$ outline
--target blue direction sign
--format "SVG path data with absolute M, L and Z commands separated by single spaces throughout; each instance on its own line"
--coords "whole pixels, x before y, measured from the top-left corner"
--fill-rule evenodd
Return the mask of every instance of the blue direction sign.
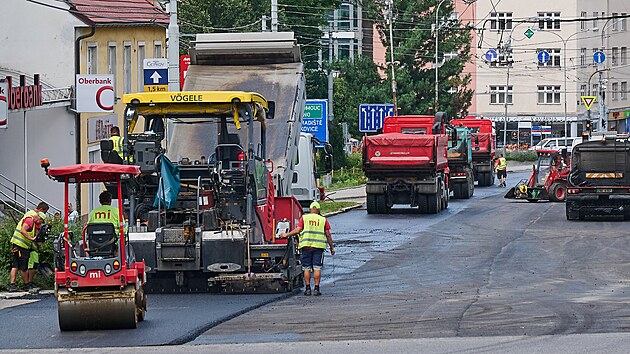
M 328 142 L 328 121 L 327 117 L 328 109 L 328 100 L 307 100 L 305 106 L 302 123 L 301 132 L 310 133 L 322 143 Z M 320 148 L 323 144 L 319 144 L 315 145 Z
M 168 85 L 168 69 L 144 69 L 144 85 Z
M 498 58 L 498 52 L 494 49 L 490 49 L 485 53 L 485 57 L 486 61 L 491 62 L 493 62 L 497 60 Z
M 606 58 L 606 56 L 604 52 L 602 51 L 597 51 L 593 53 L 593 58 L 595 63 L 600 64 L 604 62 Z
M 543 50 L 539 52 L 538 51 L 537 59 L 539 63 L 544 64 L 548 62 L 550 58 L 550 54 L 547 51 Z
M 383 122 L 384 118 L 390 116 L 394 115 L 394 104 L 361 104 L 359 107 L 359 132 L 375 132 L 383 127 Z

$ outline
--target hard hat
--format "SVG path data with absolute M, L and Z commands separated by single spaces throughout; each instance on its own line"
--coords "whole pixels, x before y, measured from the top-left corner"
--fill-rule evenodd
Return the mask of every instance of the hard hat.
M 37 215 L 43 220 L 47 219 L 46 218 L 46 214 L 42 212 L 37 212 Z
M 319 209 L 317 210 L 321 209 L 320 206 L 320 205 L 317 201 L 313 201 L 310 205 L 309 209 Z

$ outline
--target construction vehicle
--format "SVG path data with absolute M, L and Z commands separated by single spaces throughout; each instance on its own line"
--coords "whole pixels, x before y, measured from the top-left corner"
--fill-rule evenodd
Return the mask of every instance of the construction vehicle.
M 478 182 L 478 186 L 490 186 L 494 184 L 495 174 L 493 163 L 495 157 L 496 147 L 496 139 L 491 120 L 487 119 L 479 118 L 472 116 L 467 116 L 464 118 L 451 120 L 450 124 L 457 127 L 462 126 L 468 128 L 471 133 L 473 145 L 472 154 L 474 178 Z
M 326 195 L 324 187 L 319 187 L 319 179 L 322 175 L 330 173 L 333 169 L 332 146 L 328 143 L 319 142 L 311 133 L 301 133 L 298 145 L 297 155 L 291 183 L 291 193 L 300 203 L 304 207 L 308 207 L 312 201 L 323 201 Z
M 292 195 L 292 182 L 306 97 L 304 75 L 299 48 L 292 32 L 258 33 L 198 34 L 190 51 L 191 65 L 188 70 L 183 92 L 124 95 L 126 134 L 125 158 L 142 168 L 142 174 L 131 182 L 128 189 L 130 220 L 138 219 L 129 236 L 138 256 L 146 260 L 150 291 L 177 292 L 219 290 L 230 292 L 250 292 L 289 291 L 300 284 L 302 273 L 294 240 L 276 240 L 276 234 L 295 228 L 302 214 L 302 207 Z M 169 173 L 162 173 L 162 168 L 169 158 L 173 163 L 173 170 L 179 170 L 179 192 L 171 198 L 171 206 L 166 205 L 168 197 L 159 185 L 169 180 Z M 155 196 L 165 197 L 163 202 Z
M 367 213 L 372 214 L 388 213 L 394 204 L 405 204 L 418 208 L 421 213 L 435 214 L 447 208 L 449 199 L 448 162 L 447 158 L 448 142 L 446 131 L 447 114 L 440 112 L 434 116 L 397 116 L 384 118 L 383 134 L 364 137 L 362 143 L 363 169 L 367 178 L 366 188 L 367 196 Z
M 88 224 L 79 239 L 68 230 L 69 183 L 98 183 L 103 182 L 114 183 L 117 188 L 115 196 L 122 195 L 122 179 L 140 175 L 140 168 L 136 166 L 107 164 L 86 164 L 49 168 L 50 164 L 47 160 L 42 160 L 42 166 L 49 177 L 64 184 L 64 231 L 53 243 L 55 255 L 55 267 L 54 288 L 57 299 L 59 328 L 63 331 L 78 330 L 135 328 L 138 322 L 144 319 L 147 302 L 144 287 L 146 280 L 145 263 L 134 256 L 133 248 L 128 244 L 122 222 L 116 227 L 110 223 Z M 122 198 L 117 198 L 118 202 L 119 220 L 123 220 L 123 205 Z
M 588 217 L 599 216 L 609 216 L 630 218 L 630 142 L 627 135 L 606 135 L 594 136 L 591 140 L 585 141 L 575 146 L 572 151 L 570 171 L 568 181 L 566 205 L 566 216 L 568 220 L 582 220 Z
M 540 200 L 548 200 L 554 202 L 564 202 L 567 194 L 567 180 L 569 173 L 569 159 L 566 148 L 561 150 L 537 150 L 538 158 L 536 163 L 533 167 L 532 172 L 529 178 L 519 181 L 516 186 L 512 188 L 503 196 L 508 199 L 525 199 L 531 202 L 536 202 Z
M 449 178 L 449 186 L 453 194 L 453 199 L 468 199 L 473 196 L 474 192 L 473 155 L 471 135 L 468 128 L 461 126 L 457 127 L 449 125 L 446 130 L 449 140 L 448 158 Z

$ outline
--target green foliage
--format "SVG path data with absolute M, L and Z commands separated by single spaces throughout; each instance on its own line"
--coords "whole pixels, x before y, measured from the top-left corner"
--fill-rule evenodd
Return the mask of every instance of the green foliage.
M 536 152 L 534 151 L 522 150 L 516 150 L 514 151 L 510 151 L 506 152 L 506 160 L 511 161 L 517 161 L 521 162 L 530 161 L 537 161 L 538 157 Z
M 366 178 L 361 168 L 362 164 L 362 158 L 360 153 L 356 153 L 348 155 L 346 167 L 342 167 L 337 170 L 333 171 L 332 178 L 332 184 L 329 190 L 341 189 L 342 188 L 355 187 L 366 183 Z

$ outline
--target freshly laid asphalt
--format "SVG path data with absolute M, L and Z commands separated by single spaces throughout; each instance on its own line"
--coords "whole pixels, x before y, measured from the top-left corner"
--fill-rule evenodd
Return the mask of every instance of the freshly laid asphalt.
M 130 347 L 152 345 L 184 344 L 153 349 L 160 352 L 214 351 L 219 352 L 243 352 L 299 350 L 310 341 L 316 352 L 337 352 L 347 347 L 347 353 L 360 352 L 364 348 L 385 352 L 395 348 L 400 352 L 501 351 L 544 352 L 624 351 L 629 348 L 611 343 L 629 343 L 630 313 L 627 304 L 630 291 L 630 240 L 627 236 L 627 224 L 619 221 L 567 222 L 562 203 L 514 201 L 502 198 L 506 189 L 494 187 L 477 188 L 471 200 L 452 200 L 447 210 L 437 215 L 419 215 L 413 210 L 398 207 L 389 215 L 368 215 L 364 209 L 330 217 L 337 253 L 334 257 L 327 255 L 321 296 L 179 294 L 150 296 L 148 318 L 135 330 L 60 333 L 57 327 L 56 304 L 53 297 L 0 310 L 0 329 L 7 333 L 23 328 L 19 342 L 11 335 L 0 337 L 0 349 L 37 348 L 102 348 L 96 352 L 118 352 L 104 347 Z M 510 174 L 510 185 L 527 176 L 527 172 Z

